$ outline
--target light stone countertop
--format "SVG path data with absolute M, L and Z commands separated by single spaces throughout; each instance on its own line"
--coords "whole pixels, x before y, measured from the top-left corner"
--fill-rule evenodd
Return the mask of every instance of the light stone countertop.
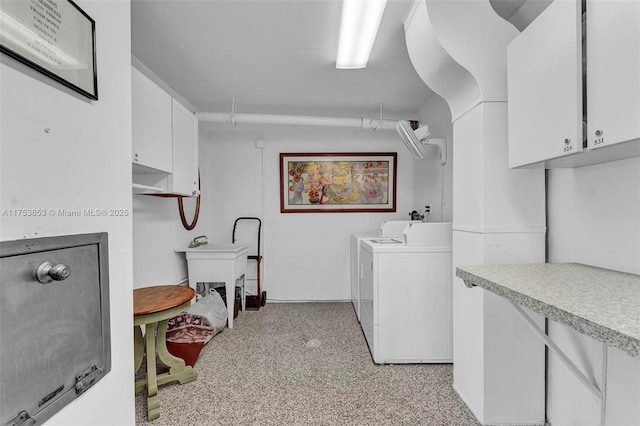
M 462 279 L 467 287 L 478 286 L 551 319 L 575 329 L 579 332 L 617 348 L 636 358 L 640 358 L 640 275 L 625 273 L 574 263 L 564 264 L 529 264 L 461 266 L 456 269 L 456 275 Z

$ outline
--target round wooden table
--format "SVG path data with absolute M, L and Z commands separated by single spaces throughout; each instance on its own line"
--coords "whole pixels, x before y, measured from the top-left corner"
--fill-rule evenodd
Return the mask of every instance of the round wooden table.
M 191 301 L 195 294 L 195 290 L 189 287 L 174 285 L 157 286 L 134 289 L 133 295 L 134 307 L 134 374 L 141 368 L 145 346 L 142 335 L 141 326 L 145 325 L 146 355 L 146 378 L 135 382 L 135 393 L 141 392 L 146 386 L 147 391 L 148 421 L 154 420 L 160 417 L 160 404 L 158 394 L 158 386 L 172 381 L 177 381 L 181 384 L 197 379 L 197 373 L 180 358 L 174 356 L 169 353 L 166 346 L 166 334 L 168 320 L 188 309 Z M 158 375 L 156 369 L 156 353 L 160 360 L 169 367 L 169 371 Z M 157 322 L 157 335 L 155 328 Z

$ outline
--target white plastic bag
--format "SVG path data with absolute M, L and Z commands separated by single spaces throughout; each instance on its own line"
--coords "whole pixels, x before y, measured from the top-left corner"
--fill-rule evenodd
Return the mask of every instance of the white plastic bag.
M 215 290 L 211 290 L 206 296 L 202 298 L 190 307 L 187 311 L 188 314 L 199 315 L 207 318 L 211 324 L 215 329 L 215 334 L 223 330 L 226 324 L 228 316 L 227 308 L 221 296 Z

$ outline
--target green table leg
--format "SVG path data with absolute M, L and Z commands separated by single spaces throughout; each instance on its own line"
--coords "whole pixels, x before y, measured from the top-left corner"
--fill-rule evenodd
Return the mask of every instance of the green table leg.
M 147 388 L 148 422 L 160 418 L 160 403 L 158 393 L 158 386 L 173 381 L 177 381 L 181 384 L 197 379 L 197 374 L 191 366 L 186 366 L 184 360 L 169 353 L 166 344 L 166 333 L 169 319 L 187 309 L 191 303 L 187 303 L 180 306 L 157 313 L 148 314 L 134 317 L 134 362 L 135 374 L 141 366 L 145 345 L 146 347 L 146 358 L 147 374 L 145 379 L 138 380 L 135 384 L 135 392 L 137 393 Z M 162 362 L 170 368 L 169 372 L 157 375 L 156 353 Z M 143 342 L 141 327 L 145 325 L 145 337 Z M 158 324 L 157 335 L 155 328 L 156 322 Z
M 160 403 L 158 393 L 158 388 L 156 366 L 155 324 L 151 323 L 146 325 L 146 329 L 145 333 L 147 354 L 146 360 L 147 364 L 147 389 L 148 421 L 154 420 L 160 417 Z
M 140 326 L 134 326 L 134 375 L 141 368 L 144 351 L 144 343 L 142 334 Z

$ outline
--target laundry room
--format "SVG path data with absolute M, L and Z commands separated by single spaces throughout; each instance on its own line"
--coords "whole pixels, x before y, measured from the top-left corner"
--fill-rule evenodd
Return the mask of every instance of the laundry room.
M 365 58 L 345 59 L 338 51 L 350 0 L 155 1 L 151 0 L 10 0 L 0 5 L 0 210 L 0 383 L 2 424 L 98 425 L 173 424 L 553 424 L 640 425 L 640 123 L 640 4 L 634 0 L 370 0 L 358 2 L 378 7 L 378 18 Z

